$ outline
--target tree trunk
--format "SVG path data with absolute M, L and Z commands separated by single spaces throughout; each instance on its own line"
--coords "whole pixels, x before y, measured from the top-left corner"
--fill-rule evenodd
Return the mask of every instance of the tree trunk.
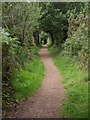
M 33 32 L 34 42 L 35 42 L 38 47 L 40 43 L 39 40 L 39 32 L 37 31 L 35 32 Z
M 26 25 L 27 20 L 28 16 L 27 15 L 24 21 L 23 29 L 22 34 L 22 41 L 21 45 L 25 44 L 24 43 L 25 37 Z
M 52 40 L 52 44 L 51 45 L 55 44 L 54 43 L 54 37 L 52 33 L 50 31 L 49 35 L 50 34 Z

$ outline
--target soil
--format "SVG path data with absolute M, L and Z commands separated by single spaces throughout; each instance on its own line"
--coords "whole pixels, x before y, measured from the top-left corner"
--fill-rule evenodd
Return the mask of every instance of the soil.
M 39 53 L 40 57 L 44 64 L 45 68 L 45 77 L 41 87 L 38 90 L 32 97 L 27 99 L 20 102 L 19 106 L 16 111 L 13 115 L 13 118 L 57 118 L 61 117 L 59 115 L 61 109 L 62 101 L 61 101 L 64 95 L 64 89 L 62 83 L 62 78 L 59 72 L 56 67 L 53 63 L 52 58 L 48 51 L 46 47 L 42 47 Z

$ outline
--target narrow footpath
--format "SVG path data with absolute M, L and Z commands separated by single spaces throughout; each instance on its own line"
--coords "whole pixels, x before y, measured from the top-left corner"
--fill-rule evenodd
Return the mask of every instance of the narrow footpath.
M 46 47 L 42 47 L 42 48 L 39 53 L 40 56 L 42 61 L 43 61 L 45 68 L 45 77 L 42 85 L 36 93 L 30 98 L 21 102 L 18 109 L 15 113 L 14 117 L 17 118 L 59 118 L 60 106 L 62 103 L 61 101 L 64 94 L 64 91 L 63 86 L 61 82 L 61 77 L 56 67 L 53 63 L 51 55 L 49 54 L 47 49 Z

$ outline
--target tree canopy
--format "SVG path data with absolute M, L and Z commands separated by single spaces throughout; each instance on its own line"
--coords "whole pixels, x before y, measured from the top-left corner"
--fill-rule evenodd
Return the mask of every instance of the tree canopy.
M 2 59 L 3 67 L 2 65 L 3 76 L 2 74 L 3 80 L 3 100 L 7 100 L 3 102 L 4 106 L 5 107 L 6 107 L 8 99 L 12 94 L 13 96 L 14 92 L 11 82 L 12 80 L 15 75 L 15 71 L 19 71 L 23 68 L 24 70 L 25 64 L 26 62 L 30 60 L 32 61 L 38 50 L 35 46 L 39 46 L 42 45 L 42 40 L 46 44 L 48 40 L 47 41 L 48 37 L 50 40 L 50 37 L 52 42 L 51 42 L 53 46 L 57 48 L 57 49 L 63 56 L 72 58 L 73 61 L 73 59 L 77 60 L 81 67 L 86 68 L 84 69 L 88 70 L 88 57 L 89 53 L 88 46 L 88 22 L 89 20 L 88 13 L 90 10 L 90 5 L 87 4 L 89 3 L 83 2 L 77 2 L 79 3 L 73 2 L 29 2 L 3 2 L 2 5 L 2 28 L 0 28 L 0 39 L 2 39 Z M 9 89 L 8 91 L 7 87 L 8 85 Z M 10 101 L 14 101 L 14 99 Z

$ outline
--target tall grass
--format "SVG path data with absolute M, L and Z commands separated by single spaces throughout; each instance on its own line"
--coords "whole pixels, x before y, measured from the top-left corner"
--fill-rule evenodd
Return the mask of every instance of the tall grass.
M 53 60 L 55 64 L 59 70 L 62 75 L 63 79 L 63 83 L 66 94 L 66 101 L 65 99 L 62 106 L 62 110 L 60 112 L 60 117 L 73 118 L 87 118 L 88 116 L 88 86 L 87 82 L 88 76 L 87 72 L 83 69 L 80 69 L 78 65 L 70 58 L 62 56 L 56 49 L 52 47 L 53 48 L 49 48 L 49 50 L 53 57 Z

